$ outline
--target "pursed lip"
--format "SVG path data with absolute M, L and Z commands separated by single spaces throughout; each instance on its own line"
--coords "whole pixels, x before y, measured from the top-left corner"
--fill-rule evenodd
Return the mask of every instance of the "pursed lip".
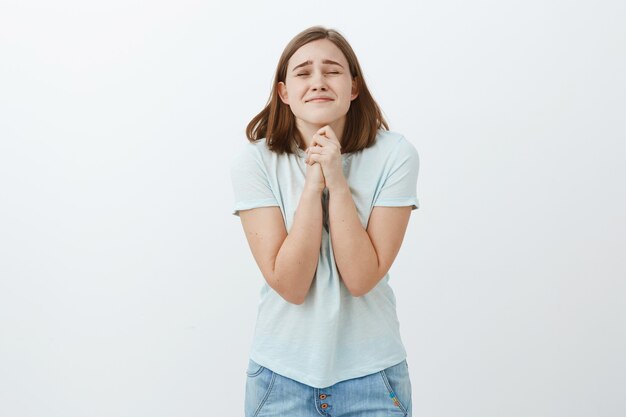
M 332 101 L 334 100 L 330 97 L 324 96 L 320 96 L 318 97 L 314 97 L 308 100 L 306 100 L 307 104 L 309 102 L 321 102 Z

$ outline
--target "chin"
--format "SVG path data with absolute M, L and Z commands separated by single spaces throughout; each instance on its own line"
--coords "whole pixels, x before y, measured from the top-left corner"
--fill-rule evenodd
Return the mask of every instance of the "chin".
M 296 115 L 296 120 L 300 120 L 302 123 L 320 128 L 327 125 L 332 125 L 341 121 L 342 117 L 335 114 L 331 115 L 325 114 L 318 114 L 310 115 L 309 113 L 308 117 L 297 117 Z
M 321 120 L 315 120 L 310 122 L 311 124 L 315 124 L 320 126 L 321 127 L 327 125 L 331 125 L 336 120 L 319 119 Z
M 330 125 L 336 122 L 337 122 L 342 118 L 330 117 L 319 117 L 315 118 L 310 118 L 307 120 L 305 119 L 307 123 L 311 124 L 320 125 L 320 127 L 327 125 Z

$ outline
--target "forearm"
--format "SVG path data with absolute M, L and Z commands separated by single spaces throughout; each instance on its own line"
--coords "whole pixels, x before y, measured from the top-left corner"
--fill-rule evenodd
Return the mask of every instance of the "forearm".
M 300 198 L 294 217 L 292 226 L 276 257 L 274 270 L 273 287 L 286 300 L 295 304 L 302 304 L 309 290 L 318 265 L 321 244 L 323 215 L 321 200 L 321 191 L 305 189 Z
M 350 191 L 347 182 L 343 181 L 340 184 L 329 190 L 329 213 L 330 233 L 335 261 L 344 283 L 352 295 L 357 296 L 363 295 L 370 291 L 379 281 L 379 264 L 377 254 L 367 232 L 362 226 Z

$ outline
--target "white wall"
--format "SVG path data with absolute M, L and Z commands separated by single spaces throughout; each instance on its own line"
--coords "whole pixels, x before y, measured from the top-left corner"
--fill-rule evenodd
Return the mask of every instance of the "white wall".
M 391 272 L 412 376 L 414 415 L 440 417 L 621 416 L 626 408 L 626 185 L 626 103 L 626 7 L 623 1 L 439 1 L 393 4 L 359 1 L 213 3 L 187 0 L 174 2 L 109 1 L 105 2 L 2 0 L 0 16 L 0 415 L 10 417 L 104 417 L 243 416 L 244 373 L 261 281 L 237 218 L 231 215 L 232 195 L 227 168 L 233 152 L 245 141 L 244 127 L 266 102 L 277 59 L 289 39 L 305 28 L 318 23 L 339 29 L 352 43 L 373 92 L 392 126 L 416 145 L 421 159 L 418 195 L 422 206 L 412 217 L 403 247 Z

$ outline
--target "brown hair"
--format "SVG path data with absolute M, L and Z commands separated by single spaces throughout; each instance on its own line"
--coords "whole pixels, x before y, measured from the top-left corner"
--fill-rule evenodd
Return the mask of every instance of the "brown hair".
M 295 117 L 288 106 L 280 100 L 277 89 L 278 84 L 285 81 L 289 59 L 302 46 L 316 40 L 327 39 L 334 43 L 341 51 L 347 59 L 352 78 L 356 80 L 358 95 L 351 103 L 347 114 L 342 137 L 342 153 L 348 153 L 361 150 L 374 144 L 377 130 L 383 127 L 390 130 L 378 105 L 373 98 L 367 87 L 357 58 L 353 50 L 347 41 L 338 31 L 320 26 L 314 26 L 303 31 L 294 37 L 285 48 L 279 60 L 277 67 L 270 97 L 267 104 L 263 110 L 248 123 L 246 130 L 246 136 L 252 143 L 265 137 L 269 149 L 280 154 L 284 152 L 291 153 L 295 151 L 294 145 L 301 146 L 305 143 L 296 126 Z

